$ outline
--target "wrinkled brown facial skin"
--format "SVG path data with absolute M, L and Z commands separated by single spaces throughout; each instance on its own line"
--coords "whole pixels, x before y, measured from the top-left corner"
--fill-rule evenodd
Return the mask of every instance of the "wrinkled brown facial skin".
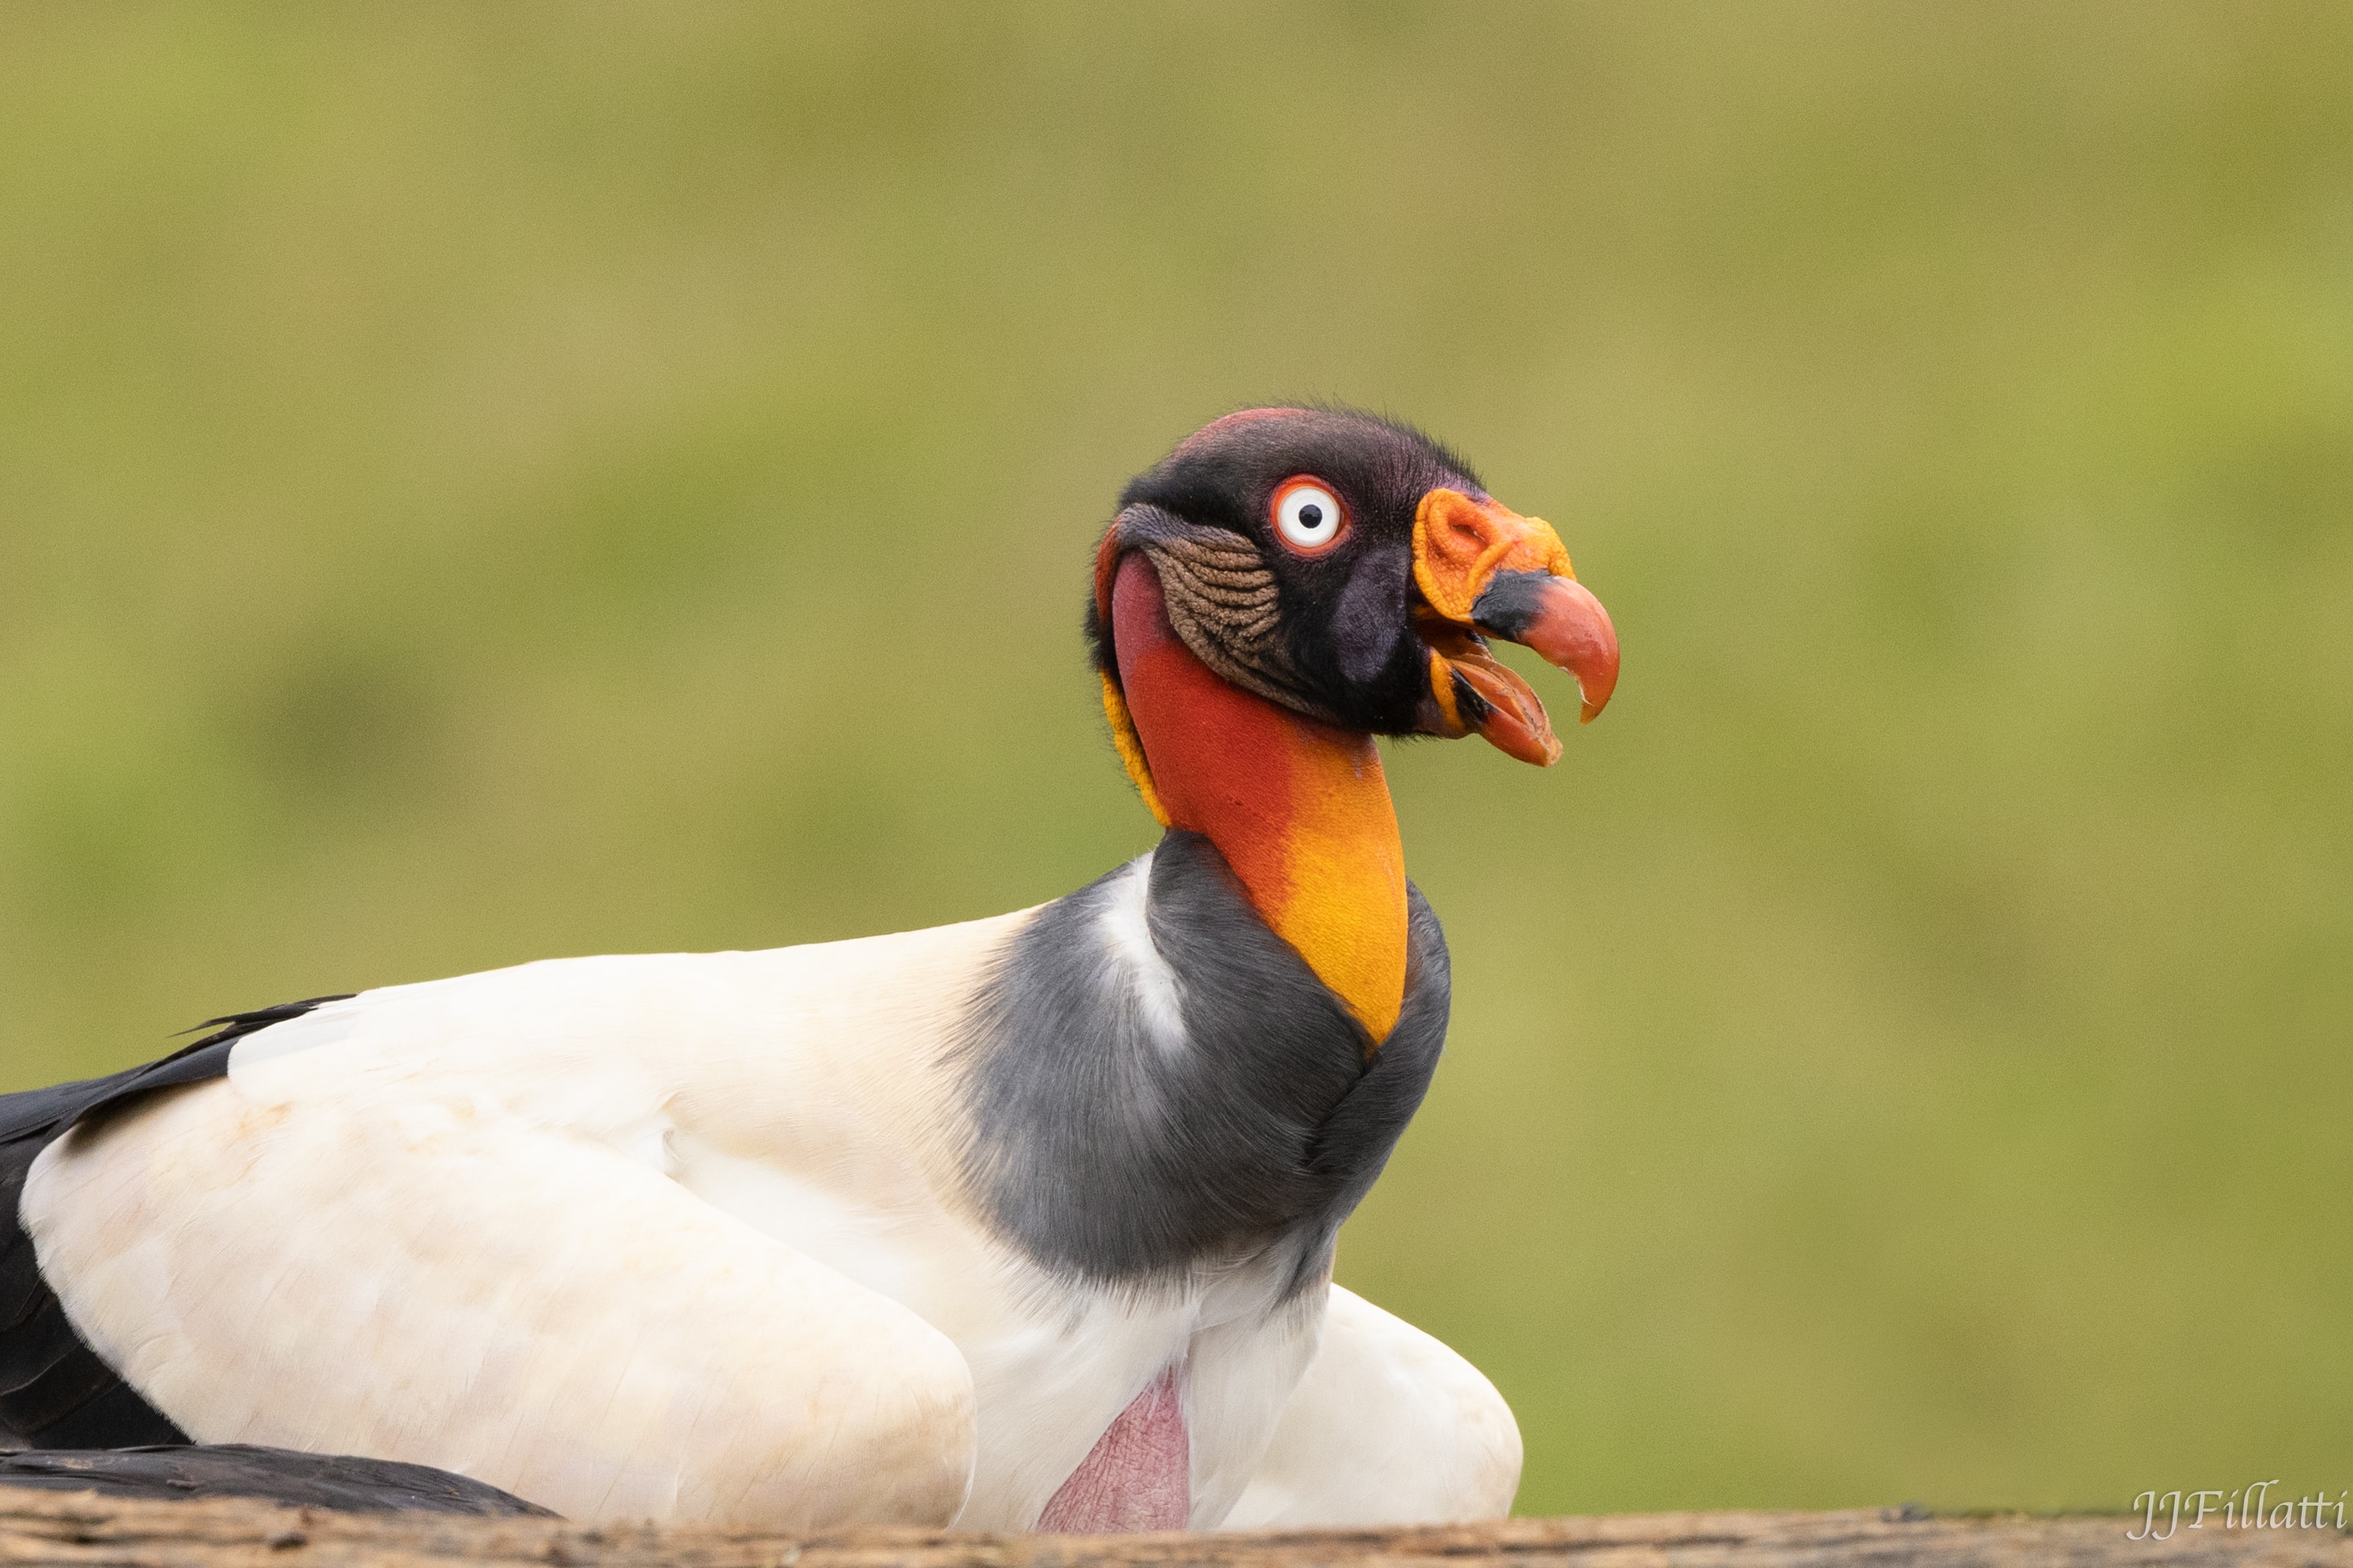
M 1541 702 L 1525 680 L 1492 658 L 1487 637 L 1517 640 L 1577 678 L 1587 721 L 1608 701 L 1618 674 L 1618 643 L 1608 615 L 1571 574 L 1567 553 L 1551 527 L 1495 502 L 1461 458 L 1417 430 L 1345 409 L 1251 409 L 1207 426 L 1128 487 L 1099 558 L 1109 563 L 1135 549 L 1151 554 L 1186 612 L 1179 626 L 1209 665 L 1229 679 L 1320 720 L 1375 733 L 1457 736 L 1476 732 L 1510 754 L 1543 765 L 1562 751 Z M 1303 549 L 1276 525 L 1278 498 L 1305 477 L 1337 497 L 1346 520 L 1338 538 Z M 1088 616 L 1099 668 L 1116 680 L 1106 609 L 1097 603 Z

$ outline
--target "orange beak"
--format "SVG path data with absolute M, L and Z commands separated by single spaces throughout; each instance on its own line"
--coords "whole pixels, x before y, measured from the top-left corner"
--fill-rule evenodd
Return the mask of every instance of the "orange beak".
M 1562 753 L 1542 703 L 1522 678 L 1493 658 L 1482 633 L 1522 643 L 1577 679 L 1582 701 L 1581 721 L 1590 722 L 1609 701 L 1617 681 L 1620 654 L 1613 625 L 1597 598 L 1575 581 L 1567 551 L 1549 524 L 1448 488 L 1427 493 L 1418 507 L 1413 537 L 1414 577 L 1423 600 L 1419 629 L 1430 648 L 1430 681 L 1442 732 L 1459 735 L 1476 731 L 1500 749 L 1526 762 L 1547 766 Z

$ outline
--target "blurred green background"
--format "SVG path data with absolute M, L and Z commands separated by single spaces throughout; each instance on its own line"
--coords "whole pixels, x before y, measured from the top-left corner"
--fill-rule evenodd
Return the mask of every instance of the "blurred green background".
M 0 45 L 0 1088 L 142 1060 L 213 1012 L 564 953 L 781 944 L 955 921 L 1054 897 L 1152 842 L 1103 735 L 1077 629 L 1090 547 L 1121 481 L 1208 416 L 1256 400 L 1323 395 L 1397 412 L 1463 446 L 1507 503 L 1554 520 L 1625 637 L 1619 700 L 1548 773 L 1472 743 L 1392 752 L 1411 868 L 1448 922 L 1458 973 L 1452 1047 L 1426 1110 L 1343 1245 L 1343 1278 L 1471 1354 L 1508 1393 L 1528 1434 L 1524 1512 L 1739 1505 L 2126 1506 L 2140 1488 L 2353 1483 L 2353 9 L 2341 5 L 860 5 L 6 9 Z

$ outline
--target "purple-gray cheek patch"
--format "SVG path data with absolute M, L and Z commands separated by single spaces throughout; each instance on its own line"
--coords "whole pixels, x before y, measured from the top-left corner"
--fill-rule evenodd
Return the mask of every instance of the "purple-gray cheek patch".
M 1342 674 L 1353 683 L 1370 683 L 1387 666 L 1399 637 L 1406 612 L 1407 565 L 1401 557 L 1384 552 L 1368 554 L 1361 561 L 1342 592 L 1334 614 L 1332 632 Z

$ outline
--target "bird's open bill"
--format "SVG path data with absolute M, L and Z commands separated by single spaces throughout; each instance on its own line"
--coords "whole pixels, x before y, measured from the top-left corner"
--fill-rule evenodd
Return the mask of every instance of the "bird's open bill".
M 1557 761 L 1562 750 L 1540 700 L 1521 677 L 1492 658 L 1482 633 L 1521 643 L 1577 679 L 1581 697 L 1581 721 L 1591 721 L 1608 702 L 1617 681 L 1620 655 L 1614 626 L 1599 600 L 1574 579 L 1567 552 L 1549 523 L 1521 516 L 1492 500 L 1441 487 L 1422 497 L 1413 527 L 1414 578 L 1422 596 L 1418 629 L 1431 650 L 1430 679 L 1443 732 L 1459 735 L 1475 731 L 1514 757 L 1543 766 Z

